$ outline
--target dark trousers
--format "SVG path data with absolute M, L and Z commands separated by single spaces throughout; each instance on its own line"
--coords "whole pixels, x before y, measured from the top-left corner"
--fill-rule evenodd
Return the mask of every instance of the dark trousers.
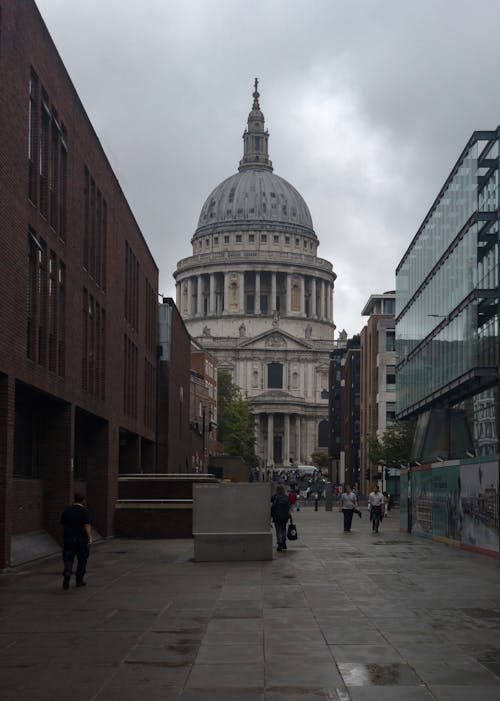
M 286 528 L 287 522 L 279 521 L 275 521 L 274 526 L 275 524 L 277 542 L 278 546 L 282 546 L 286 544 Z
M 344 531 L 350 531 L 354 512 L 354 509 L 349 509 L 343 508 L 345 509 L 342 509 L 344 517 Z
M 72 575 L 74 559 L 77 558 L 76 581 L 78 582 L 82 582 L 86 571 L 86 566 L 89 554 L 88 544 L 84 543 L 75 543 L 73 544 L 65 544 L 63 551 L 64 573 L 64 577 L 69 579 Z

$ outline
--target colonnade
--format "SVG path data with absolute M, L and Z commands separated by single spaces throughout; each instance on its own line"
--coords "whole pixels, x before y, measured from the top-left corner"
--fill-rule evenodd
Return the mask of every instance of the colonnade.
M 262 449 L 261 457 L 265 459 L 267 466 L 278 464 L 289 465 L 291 457 L 297 463 L 301 463 L 301 454 L 302 448 L 301 435 L 304 428 L 304 419 L 298 414 L 290 414 L 279 412 L 274 413 L 259 414 L 259 420 L 263 422 L 260 426 L 262 433 L 260 437 Z M 279 437 L 281 445 L 281 455 L 277 455 L 275 451 L 275 437 Z
M 185 277 L 176 284 L 177 305 L 185 319 L 232 314 L 275 315 L 276 311 L 284 315 L 332 321 L 333 317 L 333 282 L 319 276 L 281 271 L 248 271 L 244 272 L 222 271 L 211 273 L 202 273 Z

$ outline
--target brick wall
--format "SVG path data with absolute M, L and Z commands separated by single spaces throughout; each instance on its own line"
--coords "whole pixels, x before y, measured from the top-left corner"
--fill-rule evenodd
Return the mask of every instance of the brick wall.
M 0 192 L 0 329 L 0 372 L 18 395 L 21 387 L 27 409 L 35 395 L 45 417 L 44 400 L 54 422 L 44 440 L 51 463 L 43 465 L 44 516 L 39 525 L 54 534 L 59 510 L 72 495 L 75 431 L 74 407 L 104 422 L 98 430 L 107 434 L 98 438 L 86 482 L 98 503 L 97 518 L 106 534 L 112 533 L 120 428 L 154 443 L 154 416 L 151 367 L 156 368 L 156 309 L 158 269 L 79 98 L 33 1 L 0 0 Z M 12 400 L 2 419 L 0 406 L 0 526 L 5 518 L 0 555 L 0 568 L 8 564 L 9 538 L 14 517 L 25 498 L 21 492 L 12 492 L 13 454 L 12 438 L 6 438 L 15 421 Z M 125 377 L 127 339 L 133 351 L 132 373 Z M 48 162 L 40 158 L 40 145 L 47 141 Z M 128 405 L 124 400 L 125 385 L 129 394 Z M 29 295 L 28 279 L 35 282 Z M 56 434 L 62 422 L 63 436 Z M 38 177 L 45 168 L 46 180 Z M 30 89 L 33 94 L 30 119 Z M 30 162 L 30 133 L 33 139 Z M 40 286 L 45 295 L 36 294 Z M 45 192 L 48 204 L 44 210 Z

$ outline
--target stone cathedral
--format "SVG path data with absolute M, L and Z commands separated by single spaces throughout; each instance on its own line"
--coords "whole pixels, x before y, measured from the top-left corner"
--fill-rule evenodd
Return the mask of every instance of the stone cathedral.
M 308 207 L 299 192 L 288 182 L 274 173 L 268 150 L 269 136 L 259 102 L 258 83 L 256 79 L 252 107 L 243 136 L 243 155 L 236 173 L 227 178 L 212 191 L 203 205 L 196 230 L 192 238 L 192 256 L 179 261 L 175 272 L 177 305 L 192 337 L 216 358 L 219 369 L 227 369 L 253 407 L 256 425 L 256 452 L 263 468 L 310 462 L 311 452 L 328 447 L 328 383 L 329 355 L 333 345 L 333 294 L 335 274 L 329 261 L 317 257 L 318 242 Z

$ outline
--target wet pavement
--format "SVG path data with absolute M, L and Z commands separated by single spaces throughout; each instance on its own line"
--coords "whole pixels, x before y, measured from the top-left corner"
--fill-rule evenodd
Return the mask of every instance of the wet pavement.
M 343 534 L 341 513 L 321 510 L 305 509 L 295 516 L 300 538 L 270 563 L 194 563 L 192 540 L 151 541 L 113 540 L 96 546 L 89 562 L 87 587 L 62 592 L 61 561 L 49 560 L 0 576 L 0 701 L 51 701 L 67 697 L 74 701 L 135 700 L 190 701 L 409 701 L 500 701 L 500 561 L 400 533 L 397 512 L 384 520 L 380 534 L 371 533 L 366 515 L 354 521 L 352 533 Z

